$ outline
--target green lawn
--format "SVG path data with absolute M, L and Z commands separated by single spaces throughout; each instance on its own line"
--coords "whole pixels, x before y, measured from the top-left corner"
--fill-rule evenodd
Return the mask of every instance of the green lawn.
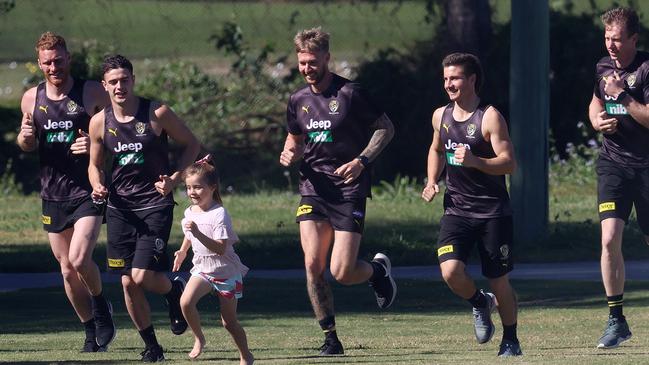
M 575 261 L 600 260 L 599 223 L 596 211 L 595 175 L 591 168 L 568 169 L 555 167 L 551 169 L 549 229 L 547 239 L 518 242 L 514 252 L 517 262 Z M 387 252 L 395 265 L 432 265 L 438 263 L 432 254 L 442 213 L 441 196 L 429 205 L 419 198 L 421 186 L 410 186 L 396 196 L 383 193 L 368 201 L 365 233 L 360 255 L 369 259 L 377 251 Z M 302 256 L 297 225 L 294 221 L 294 214 L 300 197 L 292 193 L 275 191 L 249 195 L 231 194 L 225 196 L 224 204 L 232 216 L 235 228 L 242 240 L 235 248 L 244 262 L 253 269 L 302 268 Z M 4 196 L 0 209 L 0 272 L 33 272 L 56 271 L 58 266 L 51 254 L 40 220 L 40 200 L 37 195 L 23 196 Z M 633 215 L 624 232 L 624 251 L 626 256 L 636 259 L 649 258 L 649 253 Z M 174 223 L 170 240 L 171 252 L 179 246 L 182 240 L 180 221 L 187 202 L 182 193 L 177 193 Z M 98 247 L 95 251 L 95 261 L 105 263 L 105 228 L 103 228 Z M 586 162 L 573 162 L 576 167 Z
M 378 364 L 494 364 L 501 334 L 500 320 L 496 319 L 497 331 L 493 341 L 485 345 L 478 345 L 473 336 L 470 309 L 467 304 L 453 296 L 442 283 L 416 280 L 399 281 L 399 294 L 393 307 L 382 313 L 376 308 L 371 290 L 363 285 L 348 287 L 334 285 L 337 311 L 337 329 L 348 356 L 328 359 L 313 357 L 322 340 L 319 328 L 312 316 L 302 280 L 287 281 L 251 279 L 246 281 L 244 297 L 240 302 L 239 317 L 248 335 L 250 347 L 260 364 L 332 364 L 349 363 Z M 596 349 L 595 345 L 604 328 L 607 311 L 600 284 L 589 282 L 515 281 L 520 303 L 519 334 L 525 357 L 501 362 L 523 364 L 646 364 L 646 349 L 649 345 L 649 327 L 642 325 L 649 320 L 649 293 L 644 282 L 632 282 L 627 285 L 625 312 L 634 335 L 631 341 L 614 350 L 606 351 Z M 126 313 L 119 288 L 111 284 L 106 292 L 114 304 L 119 334 L 108 353 L 81 354 L 77 352 L 82 340 L 80 327 L 61 289 L 57 288 L 0 293 L 0 312 L 3 325 L 0 331 L 0 362 L 43 364 L 76 362 L 113 363 L 136 362 L 143 346 Z M 220 364 L 234 363 L 237 356 L 230 338 L 220 325 L 216 300 L 205 297 L 200 306 L 209 346 L 201 359 Z M 161 297 L 150 297 L 157 334 L 169 360 L 184 362 L 194 340 L 189 333 L 179 337 L 170 334 Z M 43 306 L 43 298 L 47 298 L 47 306 Z
M 349 55 L 391 46 L 402 48 L 417 40 L 428 39 L 434 27 L 424 21 L 425 3 L 415 1 L 398 1 L 381 2 L 377 5 L 364 1 L 353 5 L 348 2 L 297 3 L 288 1 L 273 4 L 265 1 L 250 2 L 220 1 L 162 1 L 148 0 L 132 1 L 70 0 L 63 2 L 45 2 L 37 0 L 19 0 L 14 9 L 0 18 L 0 41 L 3 45 L 0 60 L 24 60 L 33 58 L 33 45 L 38 35 L 47 29 L 62 33 L 75 48 L 82 42 L 93 38 L 107 44 L 114 44 L 118 51 L 135 58 L 210 56 L 216 52 L 208 39 L 227 21 L 233 21 L 240 25 L 246 39 L 256 48 L 270 41 L 281 53 L 289 53 L 292 49 L 291 40 L 297 30 L 320 25 L 331 31 L 333 38 L 332 46 L 339 52 Z

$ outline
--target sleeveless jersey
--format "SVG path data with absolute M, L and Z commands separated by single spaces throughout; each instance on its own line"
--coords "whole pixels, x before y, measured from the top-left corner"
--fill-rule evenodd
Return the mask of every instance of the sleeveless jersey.
M 594 94 L 604 102 L 606 111 L 609 116 L 618 119 L 617 131 L 612 134 L 603 134 L 603 141 L 599 155 L 623 166 L 634 167 L 649 167 L 649 129 L 637 123 L 628 112 L 623 104 L 604 92 L 605 82 L 604 77 L 612 77 L 615 71 L 625 82 L 625 89 L 636 101 L 644 105 L 649 104 L 649 53 L 638 51 L 632 63 L 624 69 L 618 69 L 611 57 L 604 57 L 596 65 L 596 78 Z
M 112 178 L 109 190 L 108 206 L 119 209 L 139 210 L 175 204 L 171 193 L 163 197 L 155 188 L 154 183 L 159 181 L 159 175 L 168 175 L 170 171 L 168 156 L 168 145 L 167 136 L 164 129 L 159 137 L 152 129 L 149 115 L 151 100 L 140 98 L 137 112 L 134 119 L 122 124 L 116 119 L 112 106 L 105 107 L 105 124 L 103 140 L 104 145 L 112 156 Z
M 66 201 L 89 195 L 92 190 L 89 182 L 87 173 L 89 158 L 88 154 L 76 155 L 69 148 L 79 136 L 78 130 L 80 129 L 87 133 L 90 117 L 83 106 L 83 92 L 85 80 L 74 80 L 73 86 L 67 96 L 61 100 L 52 100 L 47 97 L 46 92 L 45 82 L 40 83 L 37 87 L 35 105 L 32 116 L 38 142 L 38 148 L 40 163 L 41 196 L 43 200 L 58 201 Z
M 446 161 L 446 191 L 444 197 L 445 214 L 474 218 L 492 218 L 512 215 L 504 175 L 491 175 L 474 168 L 463 167 L 454 160 L 454 152 L 457 147 L 463 145 L 475 156 L 483 158 L 497 157 L 490 143 L 485 140 L 482 134 L 482 122 L 484 114 L 489 105 L 478 107 L 468 120 L 459 123 L 453 117 L 454 103 L 449 103 L 443 113 L 440 126 L 440 139 L 444 146 L 444 154 Z
M 364 198 L 370 196 L 370 167 L 365 168 L 357 179 L 350 184 L 344 184 L 344 179 L 333 173 L 337 168 L 359 156 L 368 143 L 371 136 L 370 126 L 384 113 L 370 103 L 358 85 L 334 73 L 329 88 L 321 93 L 314 93 L 308 85 L 291 95 L 287 107 L 287 121 L 289 134 L 306 136 L 305 152 L 300 167 L 300 179 L 299 191 L 302 196 L 318 196 L 330 201 Z

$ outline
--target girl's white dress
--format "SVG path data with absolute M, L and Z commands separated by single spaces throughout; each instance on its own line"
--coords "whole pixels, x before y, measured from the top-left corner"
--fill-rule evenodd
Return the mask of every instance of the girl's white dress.
M 216 204 L 206 212 L 195 212 L 191 211 L 191 206 L 185 210 L 182 222 L 182 228 L 186 238 L 191 241 L 193 253 L 193 267 L 190 272 L 194 275 L 199 275 L 203 273 L 215 278 L 219 278 L 225 281 L 238 275 L 245 276 L 249 269 L 240 260 L 239 256 L 235 253 L 233 245 L 239 241 L 237 234 L 233 231 L 231 219 L 225 208 L 221 204 Z M 215 240 L 226 240 L 226 246 L 225 253 L 220 255 L 210 250 L 202 244 L 199 240 L 195 238 L 191 231 L 185 228 L 185 223 L 189 220 L 195 222 L 200 232 L 206 236 Z

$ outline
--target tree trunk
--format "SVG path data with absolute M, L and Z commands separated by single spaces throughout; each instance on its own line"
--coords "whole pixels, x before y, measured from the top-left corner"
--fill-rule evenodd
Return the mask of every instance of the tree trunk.
M 449 50 L 453 52 L 459 51 L 472 53 L 482 59 L 489 46 L 490 40 L 492 34 L 491 19 L 491 10 L 488 0 L 447 0 L 445 4 L 445 10 L 449 45 Z

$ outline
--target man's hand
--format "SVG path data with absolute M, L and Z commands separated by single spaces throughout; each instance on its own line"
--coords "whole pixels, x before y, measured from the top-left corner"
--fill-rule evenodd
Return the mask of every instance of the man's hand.
M 422 192 L 422 199 L 426 201 L 427 202 L 431 202 L 434 198 L 439 192 L 439 187 L 438 185 L 433 183 L 434 184 L 427 184 L 424 188 Z
M 334 171 L 334 175 L 335 174 L 343 178 L 345 184 L 350 184 L 358 178 L 362 172 L 364 168 L 364 166 L 360 160 L 355 159 L 345 164 L 344 164 Z
M 80 129 L 78 130 L 79 136 L 75 141 L 70 147 L 73 154 L 88 154 L 90 147 L 90 140 L 89 135 L 85 132 Z
M 597 130 L 605 134 L 612 134 L 616 132 L 618 122 L 617 118 L 609 118 L 609 117 L 606 111 L 601 111 L 597 116 L 595 122 Z
M 23 113 L 23 117 L 21 122 L 21 126 L 20 133 L 23 137 L 27 143 L 32 144 L 35 142 L 36 135 L 35 128 L 33 122 L 31 113 Z
M 477 158 L 473 155 L 471 151 L 464 146 L 460 146 L 455 150 L 454 155 L 455 161 L 459 164 L 465 167 L 475 167 L 477 164 Z
M 108 191 L 104 185 L 103 184 L 99 184 L 95 186 L 93 186 L 93 190 L 91 194 L 92 201 L 96 204 L 104 204 L 108 195 Z
M 281 152 L 279 162 L 280 160 L 280 164 L 286 167 L 290 166 L 293 163 L 301 159 L 304 153 L 304 149 L 299 147 L 292 147 L 290 148 L 286 148 Z
M 155 182 L 154 186 L 155 186 L 156 190 L 162 195 L 165 196 L 171 192 L 175 186 L 175 183 L 173 179 L 167 175 L 160 175 L 159 177 L 159 181 Z
M 620 93 L 624 91 L 625 86 L 624 79 L 623 81 L 615 70 L 613 74 L 614 75 L 604 76 L 605 85 L 604 90 L 607 95 L 617 97 Z

